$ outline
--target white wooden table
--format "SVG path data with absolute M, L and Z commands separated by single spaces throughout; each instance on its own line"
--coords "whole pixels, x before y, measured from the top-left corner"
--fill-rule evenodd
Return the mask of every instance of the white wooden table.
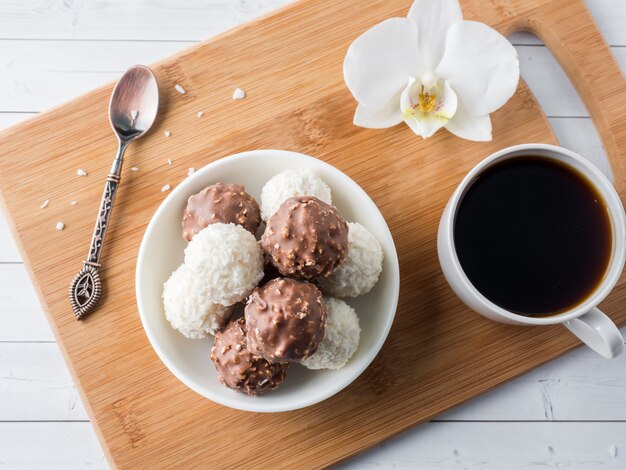
M 418 468 L 543 469 L 547 468 L 626 469 L 626 354 L 613 361 L 605 361 L 582 347 L 570 354 L 470 402 L 428 424 L 408 432 L 344 464 L 353 469 Z M 184 1 L 134 0 L 28 0 L 0 2 L 0 128 L 8 126 L 118 77 L 128 66 L 138 63 L 149 63 L 280 6 L 292 0 L 188 0 Z M 107 464 L 3 219 L 0 213 L 0 468 L 107 468 Z M 521 34 L 511 38 L 519 51 L 522 73 L 545 110 L 562 144 L 593 160 L 604 172 L 609 172 L 604 151 L 584 106 L 549 52 L 534 37 Z M 626 69 L 626 0 L 588 0 L 588 4 L 623 70 Z

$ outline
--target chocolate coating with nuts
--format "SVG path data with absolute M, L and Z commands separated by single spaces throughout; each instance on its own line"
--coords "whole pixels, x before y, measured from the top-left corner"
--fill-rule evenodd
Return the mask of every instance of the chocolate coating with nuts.
M 245 309 L 245 318 L 247 326 L 247 342 L 249 350 L 271 362 L 284 361 L 299 361 L 313 354 L 317 349 L 324 336 L 327 322 L 327 310 L 323 302 L 321 291 L 313 284 L 286 278 L 272 279 L 263 286 L 254 290 Z
M 246 346 L 246 326 L 244 318 L 228 323 L 225 328 L 216 334 L 210 357 L 216 368 L 219 381 L 231 389 L 253 396 L 258 395 L 277 388 L 285 379 L 288 363 L 270 363 L 266 360 L 250 352 Z
M 298 196 L 286 200 L 268 221 L 261 242 L 266 258 L 285 276 L 308 280 L 321 276 L 328 276 L 339 267 L 348 254 L 348 225 L 336 208 L 312 196 Z
M 224 184 L 220 182 L 207 187 L 189 198 L 184 212 L 182 224 L 183 232 L 183 238 L 189 242 L 197 233 L 211 224 L 218 223 L 232 223 L 240 225 L 255 235 L 261 221 L 260 208 L 252 196 L 245 192 L 245 186 L 233 184 Z

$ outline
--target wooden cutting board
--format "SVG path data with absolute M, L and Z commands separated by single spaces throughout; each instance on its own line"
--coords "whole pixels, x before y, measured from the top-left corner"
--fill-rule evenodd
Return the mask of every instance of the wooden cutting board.
M 406 15 L 410 0 L 303 0 L 272 15 L 239 28 L 154 65 L 162 91 L 162 109 L 154 132 L 130 147 L 105 251 L 103 277 L 106 295 L 99 311 L 83 322 L 75 321 L 67 300 L 67 287 L 86 253 L 104 180 L 117 145 L 107 122 L 107 105 L 112 86 L 106 86 L 2 133 L 0 137 L 0 186 L 2 202 L 32 278 L 110 463 L 121 468 L 201 467 L 208 468 L 313 468 L 333 464 L 494 387 L 579 345 L 562 327 L 515 327 L 492 323 L 467 310 L 446 285 L 436 257 L 436 229 L 443 206 L 462 177 L 477 162 L 499 148 L 525 142 L 557 142 L 544 115 L 523 82 L 510 102 L 493 116 L 494 140 L 489 143 L 469 143 L 442 131 L 425 142 L 402 126 L 387 130 L 364 130 L 351 125 L 355 104 L 342 81 L 342 60 L 349 43 L 367 28 L 388 17 Z M 398 314 L 385 346 L 372 366 L 347 390 L 320 404 L 300 411 L 269 415 L 233 411 L 206 400 L 179 383 L 158 359 L 142 330 L 134 298 L 134 270 L 138 249 L 145 227 L 165 195 L 160 190 L 165 183 L 176 185 L 185 177 L 188 166 L 197 168 L 228 154 L 255 148 L 283 148 L 308 153 L 333 164 L 355 179 L 374 198 L 390 225 L 400 256 L 402 284 Z M 578 89 L 604 141 L 622 200 L 626 200 L 626 83 L 581 0 L 463 0 L 464 17 L 486 22 L 506 35 L 521 28 L 536 32 L 553 52 Z M 623 278 L 602 308 L 619 324 L 626 323 L 626 283 Z M 235 86 L 246 89 L 248 97 L 241 102 L 230 99 Z M 184 96 L 174 91 L 177 82 L 188 91 Z M 54 230 L 59 219 L 66 223 L 65 231 Z M 88 177 L 77 177 L 78 167 L 88 171 Z M 48 209 L 38 209 L 44 199 L 51 200 Z

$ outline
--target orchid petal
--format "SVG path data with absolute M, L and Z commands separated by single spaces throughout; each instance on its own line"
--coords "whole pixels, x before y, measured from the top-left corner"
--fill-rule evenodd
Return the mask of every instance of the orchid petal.
M 447 82 L 443 86 L 438 85 L 432 89 L 436 89 L 437 102 L 434 110 L 427 112 L 421 112 L 416 104 L 419 99 L 418 95 L 420 87 L 414 78 L 410 78 L 407 86 L 402 93 L 400 100 L 400 104 L 404 120 L 414 133 L 424 138 L 432 136 L 437 130 L 446 125 L 455 114 L 457 109 L 457 94 L 452 90 Z
M 484 116 L 500 108 L 515 92 L 519 79 L 519 63 L 516 50 L 506 38 L 493 29 L 482 23 L 470 21 L 462 21 L 451 26 L 447 35 L 444 56 L 434 72 L 436 76 L 448 80 L 464 105 L 467 112 L 473 116 Z
M 474 141 L 492 141 L 492 127 L 489 115 L 479 116 L 473 116 L 469 114 L 461 101 L 459 101 L 456 112 L 451 120 L 445 126 L 446 129 L 455 135 L 462 138 Z
M 435 70 L 443 55 L 446 41 L 446 36 L 449 29 L 453 24 L 463 20 L 462 13 L 458 0 L 415 0 L 408 13 L 408 18 L 412 20 L 417 24 L 418 36 L 417 42 L 419 55 L 424 65 L 426 70 Z
M 392 127 L 402 122 L 403 118 L 400 107 L 400 97 L 403 90 L 399 90 L 390 100 L 386 106 L 378 110 L 372 110 L 360 104 L 357 107 L 354 117 L 354 124 L 361 127 L 374 129 L 378 129 Z
M 350 46 L 344 61 L 344 79 L 349 89 L 358 102 L 370 110 L 379 110 L 385 107 L 396 92 L 404 86 L 408 77 L 418 75 L 423 71 L 418 61 L 417 42 L 417 29 L 414 22 L 405 18 L 391 18 L 376 25 L 357 38 Z

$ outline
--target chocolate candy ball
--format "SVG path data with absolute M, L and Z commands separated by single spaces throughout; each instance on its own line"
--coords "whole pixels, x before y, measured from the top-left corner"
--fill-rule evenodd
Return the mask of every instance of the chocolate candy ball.
M 323 202 L 313 196 L 299 196 L 287 199 L 269 219 L 261 241 L 266 258 L 285 276 L 301 279 L 311 279 L 321 276 L 326 277 L 342 264 L 348 253 L 348 225 L 336 208 Z
M 189 242 L 197 233 L 211 224 L 218 223 L 232 223 L 240 225 L 255 235 L 261 220 L 259 206 L 252 196 L 245 192 L 244 186 L 233 184 L 225 184 L 221 182 L 207 187 L 189 198 L 183 217 L 182 225 L 183 231 L 183 238 Z
M 279 277 L 254 290 L 249 300 L 244 313 L 247 326 L 247 344 L 250 351 L 272 362 L 297 361 L 305 359 L 316 351 L 324 336 L 327 320 L 327 311 L 322 299 L 322 295 L 318 288 L 310 283 Z
M 285 379 L 288 363 L 272 363 L 250 352 L 246 346 L 246 325 L 244 319 L 240 318 L 227 324 L 225 328 L 216 334 L 210 358 L 215 365 L 218 375 L 218 380 L 229 388 L 253 396 L 258 395 L 277 388 Z

